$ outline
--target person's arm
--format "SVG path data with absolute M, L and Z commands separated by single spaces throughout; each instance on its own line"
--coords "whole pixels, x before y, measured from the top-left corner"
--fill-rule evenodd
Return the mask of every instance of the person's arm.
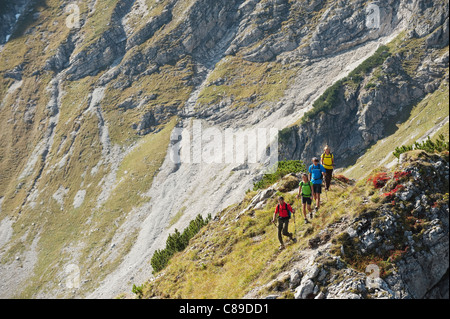
M 278 204 L 277 206 L 274 213 L 273 217 L 272 222 L 275 223 L 277 212 L 278 214 Z
M 295 210 L 292 206 L 288 204 L 288 209 L 293 213 L 291 214 L 295 214 Z
M 298 191 L 297 198 L 298 199 L 300 199 L 302 192 L 301 188 L 302 188 L 300 184 Z

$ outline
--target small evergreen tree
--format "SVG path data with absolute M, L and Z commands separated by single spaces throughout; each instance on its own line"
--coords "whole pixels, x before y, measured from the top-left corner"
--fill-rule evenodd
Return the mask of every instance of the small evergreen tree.
M 442 134 L 440 134 L 437 140 L 433 142 L 428 136 L 427 140 L 421 143 L 415 141 L 414 145 L 404 145 L 396 148 L 393 154 L 395 157 L 400 158 L 400 155 L 403 153 L 414 150 L 423 150 L 429 153 L 448 151 L 449 149 L 449 142 L 445 140 L 445 136 Z
M 153 268 L 153 272 L 156 273 L 164 269 L 168 264 L 170 260 L 175 253 L 183 251 L 188 245 L 190 240 L 201 230 L 201 228 L 208 224 L 212 218 L 210 213 L 205 220 L 200 214 L 196 218 L 191 221 L 188 227 L 184 230 L 182 234 L 176 228 L 174 233 L 169 235 L 166 241 L 166 245 L 165 249 L 160 250 L 156 250 L 154 254 L 151 259 L 151 264 Z
M 273 184 L 286 175 L 292 173 L 298 173 L 306 171 L 306 167 L 302 161 L 296 160 L 292 160 L 288 161 L 280 161 L 277 166 L 277 170 L 273 173 L 264 174 L 262 179 L 254 184 L 254 190 L 263 189 Z

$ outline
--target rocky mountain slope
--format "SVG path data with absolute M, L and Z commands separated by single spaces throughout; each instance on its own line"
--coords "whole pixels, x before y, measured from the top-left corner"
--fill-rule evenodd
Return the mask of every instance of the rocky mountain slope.
M 297 214 L 295 225 L 291 218 L 290 229 L 298 239 L 297 243 L 289 242 L 285 251 L 278 251 L 277 230 L 270 222 L 280 193 L 297 208 L 295 197 L 298 182 L 293 184 L 289 182 L 295 175 L 287 176 L 267 189 L 248 193 L 244 201 L 219 213 L 191 242 L 187 249 L 173 258 L 166 269 L 142 286 L 141 298 L 265 298 L 328 299 L 343 298 L 347 299 L 384 298 L 394 299 L 415 298 L 448 298 L 448 258 L 449 254 L 448 235 L 448 194 L 449 172 L 448 151 L 442 154 L 428 154 L 423 151 L 414 151 L 403 155 L 400 163 L 391 170 L 375 169 L 369 177 L 355 183 L 339 175 L 334 179 L 332 189 L 324 199 L 324 203 L 310 224 L 305 224 L 301 214 Z
M 265 166 L 244 160 L 218 163 L 195 162 L 198 151 L 193 143 L 181 146 L 192 161 L 174 162 L 171 147 L 179 141 L 181 128 L 192 133 L 200 122 L 202 127 L 248 133 L 271 128 L 280 129 L 280 158 L 308 159 L 327 143 L 335 150 L 341 167 L 353 163 L 372 145 L 391 134 L 406 119 L 413 108 L 441 90 L 448 94 L 448 58 L 448 2 L 415 0 L 408 2 L 394 0 L 372 3 L 368 1 L 220 0 L 112 0 L 102 1 L 22 0 L 13 2 L 0 1 L 0 286 L 0 297 L 112 297 L 126 290 L 134 283 L 146 281 L 151 271 L 149 260 L 156 249 L 160 249 L 171 231 L 184 228 L 197 213 L 214 214 L 242 200 L 246 191 L 262 176 Z M 448 126 L 448 114 L 439 113 L 438 119 L 425 120 L 430 134 Z M 201 149 L 205 155 L 218 143 L 205 138 Z M 75 286 L 65 280 L 74 271 L 79 281 Z

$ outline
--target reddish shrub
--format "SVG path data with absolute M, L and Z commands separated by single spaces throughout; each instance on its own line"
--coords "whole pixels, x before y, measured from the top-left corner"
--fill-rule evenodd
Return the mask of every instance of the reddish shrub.
M 402 178 L 411 175 L 411 172 L 401 171 L 398 171 L 394 172 L 394 179 L 397 181 Z
M 407 245 L 404 250 L 399 249 L 397 250 L 392 250 L 391 249 L 390 254 L 388 258 L 388 261 L 392 262 L 396 262 L 402 258 L 404 254 L 408 251 L 409 247 Z
M 350 180 L 346 177 L 343 175 L 338 175 L 334 176 L 335 179 L 347 184 L 349 184 Z
M 394 196 L 396 192 L 403 188 L 404 186 L 400 184 L 398 184 L 394 189 L 389 192 L 383 194 L 383 196 L 390 198 Z
M 390 179 L 385 172 L 381 172 L 371 176 L 368 180 L 368 182 L 372 182 L 374 187 L 377 189 L 384 187 L 386 184 Z

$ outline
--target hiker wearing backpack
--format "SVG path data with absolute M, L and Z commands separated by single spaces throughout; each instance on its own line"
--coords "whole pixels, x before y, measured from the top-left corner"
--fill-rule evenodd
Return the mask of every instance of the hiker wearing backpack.
M 305 223 L 309 223 L 308 218 L 307 220 L 306 207 L 310 213 L 310 216 L 311 220 L 313 216 L 312 214 L 312 210 L 311 206 L 312 202 L 312 197 L 314 197 L 314 188 L 312 182 L 308 179 L 308 174 L 304 173 L 302 176 L 302 180 L 299 184 L 299 194 L 298 192 L 297 198 L 301 197 L 302 203 L 302 210 L 304 217 Z
M 278 215 L 278 238 L 280 242 L 280 250 L 285 248 L 282 237 L 283 235 L 289 237 L 294 243 L 296 240 L 293 235 L 293 234 L 288 232 L 289 221 L 291 214 L 295 214 L 295 210 L 290 205 L 285 202 L 283 197 L 279 197 L 278 201 L 278 205 L 276 207 L 273 217 L 272 221 L 275 225 L 276 216 Z
M 330 188 L 333 171 L 335 165 L 334 161 L 334 157 L 330 150 L 329 146 L 328 145 L 324 148 L 324 152 L 321 156 L 321 163 L 325 169 L 326 170 L 325 177 L 325 189 L 327 192 Z
M 324 176 L 326 172 L 325 168 L 319 163 L 319 159 L 315 157 L 312 160 L 313 164 L 309 167 L 309 173 L 310 179 L 313 185 L 313 188 L 314 194 L 313 198 L 316 204 L 315 209 L 316 207 L 316 210 L 320 208 L 320 197 L 322 189 L 322 183 Z

